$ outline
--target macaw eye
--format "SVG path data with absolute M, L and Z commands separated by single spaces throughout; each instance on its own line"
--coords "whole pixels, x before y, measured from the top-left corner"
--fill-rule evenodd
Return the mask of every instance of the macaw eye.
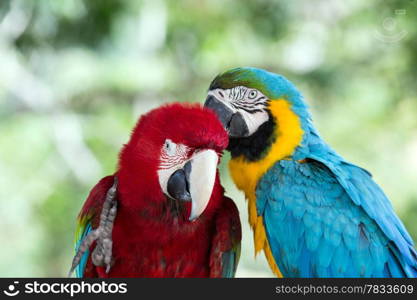
M 170 156 L 174 156 L 176 153 L 176 147 L 177 145 L 169 139 L 167 139 L 164 144 L 164 149 L 166 153 Z
M 250 92 L 249 90 L 248 98 L 251 99 L 255 99 L 257 96 L 257 91 L 255 90 L 251 90 Z

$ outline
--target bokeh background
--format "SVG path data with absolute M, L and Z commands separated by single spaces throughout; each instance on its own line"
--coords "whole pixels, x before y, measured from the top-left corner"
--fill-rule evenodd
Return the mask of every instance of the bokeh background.
M 299 87 L 310 104 L 315 122 L 325 139 L 341 154 L 351 161 L 369 169 L 391 199 L 396 210 L 413 236 L 417 239 L 417 0 L 386 1 L 378 0 L 257 1 L 203 0 L 103 0 L 99 1 L 83 0 L 0 0 L 0 276 L 66 276 L 71 261 L 75 218 L 90 189 L 101 177 L 114 172 L 118 154 L 138 116 L 163 103 L 175 101 L 203 102 L 209 82 L 218 73 L 235 66 L 256 66 L 285 75 Z M 240 208 L 244 231 L 241 262 L 238 268 L 238 276 L 249 277 L 272 276 L 262 254 L 254 258 L 251 233 L 248 227 L 245 200 L 227 176 L 227 154 L 222 163 L 223 183 Z

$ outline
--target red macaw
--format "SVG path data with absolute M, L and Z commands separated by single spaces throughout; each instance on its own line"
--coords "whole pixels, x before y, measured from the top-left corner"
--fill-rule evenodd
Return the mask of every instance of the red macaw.
M 228 145 L 228 135 L 214 113 L 198 105 L 172 104 L 160 107 L 141 117 L 131 135 L 130 140 L 123 148 L 120 154 L 118 168 L 115 174 L 103 178 L 91 191 L 79 215 L 79 227 L 76 234 L 76 254 L 73 261 L 71 272 L 75 269 L 78 277 L 234 277 L 240 254 L 241 227 L 237 208 L 232 200 L 224 196 L 224 190 L 220 183 L 217 168 L 218 162 L 222 152 Z

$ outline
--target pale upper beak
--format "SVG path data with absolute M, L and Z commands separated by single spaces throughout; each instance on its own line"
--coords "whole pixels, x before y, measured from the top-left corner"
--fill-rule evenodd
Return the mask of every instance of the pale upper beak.
M 159 179 L 162 189 L 167 196 L 174 199 L 184 201 L 191 201 L 191 212 L 189 218 L 190 221 L 194 220 L 202 214 L 207 206 L 211 197 L 216 177 L 217 166 L 219 157 L 214 150 L 204 150 L 196 152 L 181 168 L 163 169 L 158 171 Z

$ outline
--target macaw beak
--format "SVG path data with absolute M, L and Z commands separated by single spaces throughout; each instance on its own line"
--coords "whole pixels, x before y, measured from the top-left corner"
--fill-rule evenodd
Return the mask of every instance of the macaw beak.
M 179 169 L 172 173 L 167 182 L 167 186 L 166 190 L 169 197 L 183 201 L 191 201 L 191 212 L 189 218 L 190 221 L 194 220 L 202 214 L 207 206 L 211 196 L 215 182 L 218 159 L 219 159 L 217 153 L 213 150 L 204 150 L 196 153 L 184 164 L 183 168 Z
M 226 130 L 227 130 L 230 137 L 245 137 L 249 135 L 249 130 L 247 125 L 241 113 L 232 108 L 225 104 L 222 100 L 218 99 L 213 95 L 208 95 L 204 104 L 204 106 L 214 111 L 223 125 Z

